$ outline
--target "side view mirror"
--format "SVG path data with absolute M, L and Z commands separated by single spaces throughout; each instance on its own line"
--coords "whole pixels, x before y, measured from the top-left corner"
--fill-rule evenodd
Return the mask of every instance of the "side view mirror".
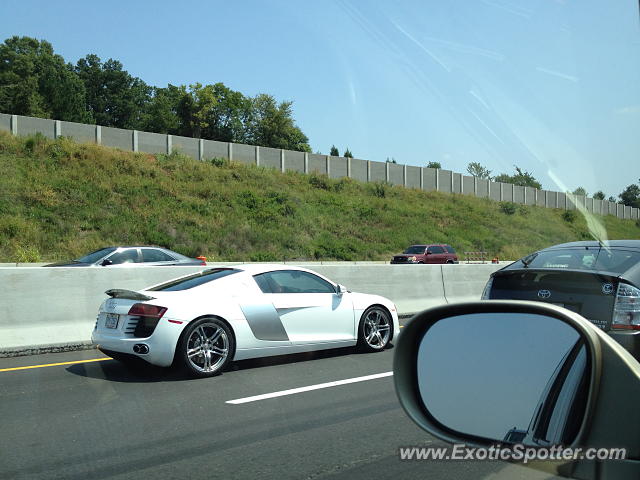
M 341 295 L 345 293 L 348 293 L 348 290 L 344 285 L 338 284 L 336 289 L 336 293 L 339 295 Z
M 517 301 L 492 301 L 456 304 L 438 307 L 417 314 L 405 327 L 397 342 L 394 358 L 394 382 L 400 402 L 408 416 L 419 426 L 431 434 L 448 442 L 487 448 L 504 448 L 514 453 L 554 447 L 571 448 L 570 455 L 556 457 L 505 455 L 499 459 L 518 462 L 555 475 L 583 479 L 640 478 L 640 412 L 640 364 L 617 343 L 578 314 L 549 304 Z M 588 456 L 590 450 L 596 451 L 602 456 Z
M 113 264 L 113 261 L 109 259 L 106 259 L 101 262 L 101 266 L 108 266 Z

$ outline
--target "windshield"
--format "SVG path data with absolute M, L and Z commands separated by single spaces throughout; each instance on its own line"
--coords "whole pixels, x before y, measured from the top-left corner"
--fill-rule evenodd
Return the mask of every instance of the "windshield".
M 514 264 L 514 268 L 519 265 L 531 268 L 543 268 L 598 271 L 622 274 L 640 262 L 640 252 L 633 250 L 627 250 L 615 248 L 583 247 L 581 248 L 564 248 L 539 252 L 534 256 L 525 257 Z
M 411 246 L 404 251 L 405 254 L 423 254 L 425 251 L 426 246 Z
M 425 309 L 459 303 L 499 297 L 545 301 L 585 317 L 640 360 L 640 341 L 630 340 L 640 323 L 638 282 L 567 271 L 623 273 L 640 259 L 630 250 L 549 250 L 554 245 L 640 238 L 640 14 L 638 0 L 402 0 L 86 1 L 0 0 L 0 160 L 0 479 L 172 478 L 288 479 L 441 479 L 532 478 L 531 472 L 502 461 L 409 461 L 400 449 L 443 444 L 408 420 L 394 390 L 394 354 L 411 318 Z M 537 251 L 528 268 L 560 269 L 500 277 L 499 270 Z M 147 263 L 152 245 L 189 258 Z M 519 439 L 525 424 L 513 424 L 500 432 Z M 459 400 L 472 403 L 490 387 L 477 375 L 478 395 Z M 505 409 L 519 387 L 503 389 Z M 317 276 L 274 274 L 292 268 Z M 112 246 L 135 246 L 122 257 Z M 584 289 L 580 277 L 592 277 Z
M 116 250 L 117 249 L 113 247 L 108 247 L 110 248 L 105 248 L 97 250 L 84 256 L 74 260 L 78 262 L 89 263 L 94 263 L 99 260 Z

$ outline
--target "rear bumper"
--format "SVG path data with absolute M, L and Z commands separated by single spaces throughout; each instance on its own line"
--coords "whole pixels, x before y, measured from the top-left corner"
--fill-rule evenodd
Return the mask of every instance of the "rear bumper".
M 94 329 L 91 339 L 94 344 L 102 351 L 109 351 L 130 356 L 137 357 L 151 364 L 162 367 L 167 367 L 172 365 L 176 346 L 181 330 L 179 326 L 161 320 L 151 336 L 144 338 L 133 337 L 123 335 L 119 330 L 109 331 L 103 328 Z M 142 354 L 134 352 L 134 345 L 142 344 L 148 346 L 148 353 Z
M 614 330 L 609 330 L 607 333 L 616 341 L 628 351 L 640 362 L 640 331 L 636 331 L 630 330 L 626 331 Z

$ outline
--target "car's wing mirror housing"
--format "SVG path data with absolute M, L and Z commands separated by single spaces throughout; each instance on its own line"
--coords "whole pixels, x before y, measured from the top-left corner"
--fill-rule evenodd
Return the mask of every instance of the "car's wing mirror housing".
M 336 293 L 339 295 L 341 295 L 345 293 L 348 293 L 348 289 L 343 285 L 341 284 L 337 284 L 336 289 Z
M 429 433 L 448 442 L 478 447 L 503 446 L 535 449 L 560 445 L 577 449 L 624 449 L 625 460 L 576 458 L 528 462 L 527 466 L 562 476 L 585 479 L 640 478 L 640 364 L 622 347 L 579 315 L 563 308 L 537 302 L 501 301 L 486 301 L 441 306 L 416 314 L 404 328 L 397 342 L 394 358 L 394 382 L 401 405 L 412 420 Z

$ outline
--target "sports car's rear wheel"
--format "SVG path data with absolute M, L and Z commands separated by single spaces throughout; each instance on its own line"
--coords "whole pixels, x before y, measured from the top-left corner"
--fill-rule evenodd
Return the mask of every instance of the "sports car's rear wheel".
M 225 367 L 232 357 L 235 346 L 234 338 L 229 328 L 222 320 L 215 318 L 204 318 L 194 322 L 188 326 L 181 338 L 178 347 L 183 366 L 192 374 L 199 377 L 209 377 L 219 374 Z
M 358 333 L 358 346 L 364 351 L 370 352 L 381 351 L 388 345 L 392 336 L 392 325 L 391 316 L 385 308 L 378 306 L 371 306 L 363 314 L 360 321 Z

